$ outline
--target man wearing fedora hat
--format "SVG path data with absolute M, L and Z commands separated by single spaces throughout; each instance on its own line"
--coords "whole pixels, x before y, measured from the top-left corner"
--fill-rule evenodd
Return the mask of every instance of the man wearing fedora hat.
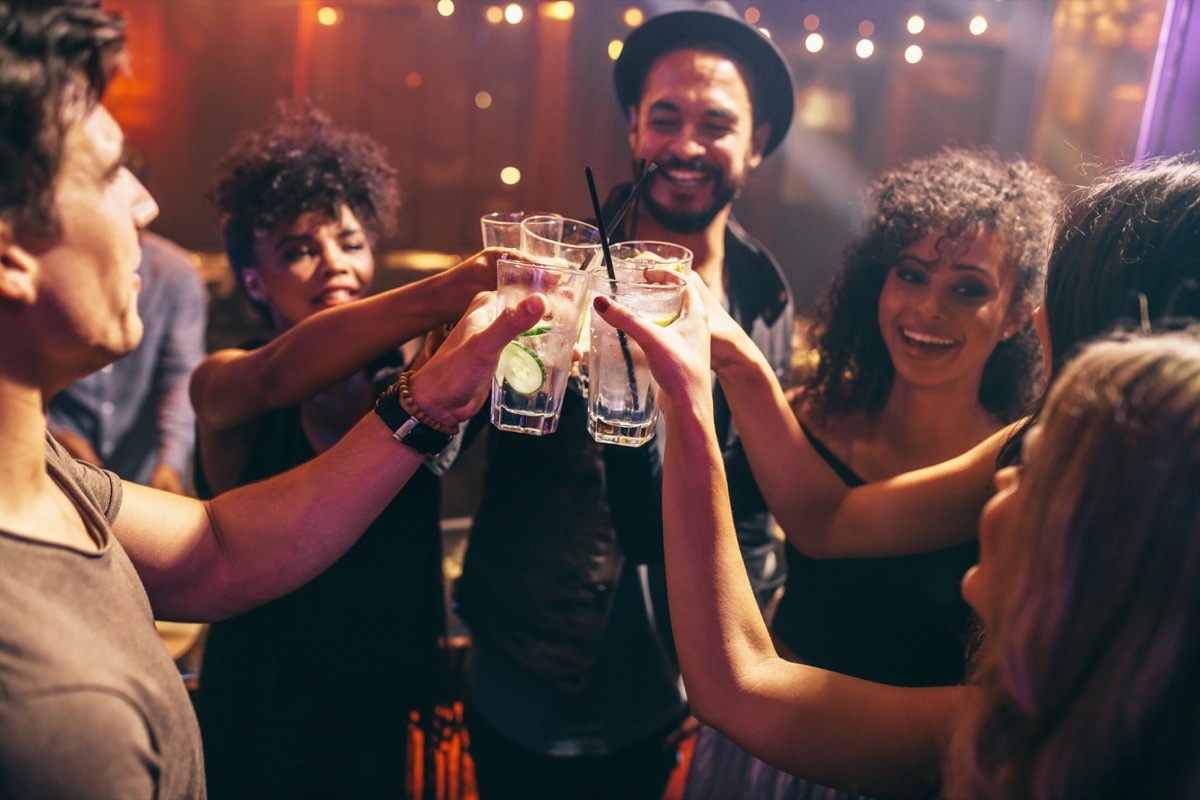
M 539 438 L 489 431 L 489 464 L 462 574 L 456 586 L 456 608 L 472 632 L 472 650 L 466 667 L 467 721 L 481 798 L 659 798 L 677 762 L 676 741 L 687 714 L 667 615 L 662 545 L 660 442 L 633 448 L 597 444 L 586 434 L 586 404 L 578 393 L 567 392 L 557 434 Z M 628 116 L 631 157 L 656 164 L 639 202 L 613 240 L 665 240 L 686 246 L 695 253 L 694 268 L 755 339 L 782 378 L 789 362 L 793 305 L 776 261 L 731 218 L 731 207 L 747 177 L 782 141 L 793 115 L 793 82 L 788 64 L 772 42 L 740 20 L 728 3 L 708 3 L 652 18 L 629 35 L 615 69 L 618 102 Z M 782 581 L 766 506 L 754 482 L 718 386 L 715 392 L 732 500 L 748 571 L 763 604 Z M 631 191 L 628 183 L 608 198 L 607 218 Z M 537 502 L 529 503 L 528 486 L 539 485 Z

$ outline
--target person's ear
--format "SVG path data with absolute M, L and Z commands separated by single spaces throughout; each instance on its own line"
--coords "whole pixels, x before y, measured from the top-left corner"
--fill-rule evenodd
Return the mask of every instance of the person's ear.
M 1025 325 L 1030 320 L 1032 312 L 1028 301 L 1023 301 L 1018 303 L 1014 303 L 1007 316 L 1001 331 L 1000 340 L 1007 341 L 1017 334 Z
M 259 271 L 255 268 L 246 267 L 241 272 L 241 277 L 242 285 L 248 297 L 257 302 L 265 304 L 269 303 L 268 296 Z
M 30 252 L 16 242 L 16 237 L 9 223 L 0 221 L 0 300 L 6 304 L 13 303 L 24 305 L 32 304 L 37 296 L 36 280 L 39 270 L 39 262 Z
M 763 154 L 766 144 L 770 137 L 771 131 L 771 123 L 765 122 L 756 127 L 752 135 L 750 153 L 747 159 L 747 166 L 750 170 L 756 168 L 763 160 Z

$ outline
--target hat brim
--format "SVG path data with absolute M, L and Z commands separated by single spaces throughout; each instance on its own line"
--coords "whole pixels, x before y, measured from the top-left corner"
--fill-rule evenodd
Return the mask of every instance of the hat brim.
M 655 60 L 665 53 L 692 45 L 715 44 L 738 55 L 738 60 L 752 75 L 756 118 L 770 123 L 771 130 L 763 151 L 764 157 L 774 151 L 786 135 L 794 115 L 794 80 L 789 64 L 775 43 L 756 29 L 738 19 L 703 10 L 683 10 L 664 14 L 650 19 L 629 34 L 616 62 L 614 76 L 618 100 L 623 112 L 639 103 L 645 76 Z

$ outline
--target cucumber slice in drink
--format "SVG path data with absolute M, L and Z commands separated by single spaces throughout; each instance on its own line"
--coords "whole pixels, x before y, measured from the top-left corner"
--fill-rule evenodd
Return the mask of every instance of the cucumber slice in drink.
M 523 394 L 531 394 L 539 390 L 546 381 L 546 372 L 543 362 L 533 350 L 515 341 L 506 345 L 501 354 L 496 373 L 501 382 L 507 382 L 514 391 Z
M 547 320 L 540 321 L 531 328 L 519 335 L 524 336 L 531 336 L 540 335 L 549 332 L 551 328 L 550 322 Z

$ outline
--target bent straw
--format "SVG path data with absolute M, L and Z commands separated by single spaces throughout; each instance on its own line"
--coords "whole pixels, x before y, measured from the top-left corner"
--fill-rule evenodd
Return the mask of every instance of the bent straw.
M 647 165 L 646 160 L 642 159 L 640 163 L 639 172 L 640 176 L 631 189 L 630 193 L 609 222 L 604 235 L 610 240 L 614 236 L 621 221 L 632 204 L 635 209 L 635 213 L 631 226 L 636 226 L 636 205 L 640 196 L 640 192 L 648 176 L 657 169 L 657 164 L 652 162 Z M 630 239 L 636 238 L 631 234 Z
M 604 262 L 608 274 L 612 292 L 615 300 L 617 284 L 604 220 L 592 171 L 590 167 L 585 167 L 585 173 L 599 231 Z M 625 363 L 634 411 L 638 411 L 639 407 L 637 385 L 631 356 L 625 332 L 617 329 L 618 337 Z

